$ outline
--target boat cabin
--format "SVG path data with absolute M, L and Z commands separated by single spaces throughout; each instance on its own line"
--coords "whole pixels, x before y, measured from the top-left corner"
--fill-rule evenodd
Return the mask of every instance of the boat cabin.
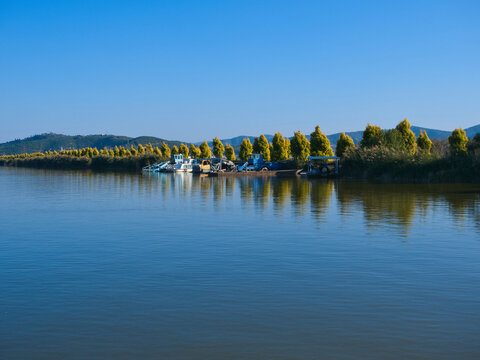
M 183 163 L 184 161 L 183 154 L 172 154 L 171 157 L 171 163 L 176 164 Z

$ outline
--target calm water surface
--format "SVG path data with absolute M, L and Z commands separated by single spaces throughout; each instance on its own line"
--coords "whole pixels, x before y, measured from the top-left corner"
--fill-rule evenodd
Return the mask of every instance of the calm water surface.
M 150 176 L 0 168 L 0 359 L 382 359 L 480 359 L 480 185 L 386 185 L 341 181 L 308 181 L 300 179 L 220 178 L 162 175 Z

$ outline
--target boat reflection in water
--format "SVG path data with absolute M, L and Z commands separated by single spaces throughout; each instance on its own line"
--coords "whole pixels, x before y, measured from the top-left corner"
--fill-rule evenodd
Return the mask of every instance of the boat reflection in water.
M 279 217 L 284 213 L 290 213 L 295 216 L 311 216 L 321 222 L 323 217 L 332 212 L 344 220 L 355 214 L 361 213 L 366 224 L 372 231 L 377 227 L 394 227 L 406 234 L 413 221 L 421 221 L 441 206 L 447 208 L 450 215 L 459 222 L 469 219 L 475 222 L 480 230 L 480 186 L 473 184 L 385 184 L 346 180 L 324 179 L 306 179 L 298 177 L 286 178 L 264 177 L 229 177 L 211 178 L 204 176 L 171 176 L 159 174 L 145 175 L 142 180 L 145 186 L 158 189 L 162 192 L 175 193 L 179 191 L 184 195 L 200 194 L 204 199 L 212 198 L 218 206 L 228 206 L 228 202 L 240 201 L 242 208 L 260 211 L 270 210 Z

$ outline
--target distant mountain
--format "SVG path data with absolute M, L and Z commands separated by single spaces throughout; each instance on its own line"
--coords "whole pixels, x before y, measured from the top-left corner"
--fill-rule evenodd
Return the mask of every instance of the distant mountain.
M 173 141 L 165 140 L 160 138 L 144 136 L 135 138 L 125 136 L 105 135 L 70 136 L 66 135 L 50 133 L 29 137 L 24 139 L 7 142 L 0 145 L 0 155 L 9 154 L 13 154 L 41 152 L 65 149 L 75 149 L 87 147 L 94 147 L 101 149 L 105 147 L 110 148 L 117 146 L 121 146 L 130 147 L 131 145 L 146 144 L 150 143 L 154 146 L 160 146 L 164 140 L 171 148 L 174 145 L 179 145 L 180 141 Z
M 467 131 L 466 132 L 468 138 L 473 138 L 476 134 L 480 133 L 480 123 L 479 125 L 473 126 L 469 128 L 463 130 Z
M 0 155 L 51 151 L 55 150 L 80 148 L 89 147 L 95 147 L 99 149 L 106 147 L 111 148 L 118 146 L 130 147 L 131 145 L 146 144 L 150 143 L 154 146 L 160 146 L 164 141 L 171 147 L 175 145 L 179 146 L 180 141 L 175 141 L 167 140 L 155 137 L 143 136 L 134 138 L 125 136 L 105 135 L 70 136 L 66 135 L 52 133 L 48 133 L 8 142 L 0 144 Z M 412 130 L 417 137 L 421 130 L 425 130 L 431 139 L 447 139 L 451 132 L 441 130 L 412 126 Z M 255 136 L 237 136 L 237 137 L 226 139 L 220 139 L 225 144 L 231 144 L 237 152 L 240 145 L 244 138 L 249 138 L 253 144 Z M 360 143 L 363 134 L 363 130 L 358 131 L 346 132 L 347 135 L 351 136 L 356 144 Z M 480 124 L 478 125 L 464 129 L 468 137 L 472 138 L 478 133 L 480 133 Z M 334 147 L 341 133 L 336 133 L 327 136 L 333 147 Z M 273 139 L 273 135 L 264 135 L 270 143 Z M 212 143 L 210 140 L 209 144 L 211 147 Z M 202 142 L 199 142 L 195 145 L 199 145 Z
M 255 137 L 256 136 L 250 136 L 244 135 L 246 136 L 238 136 L 233 138 L 225 139 L 220 139 L 223 144 L 226 145 L 228 144 L 232 146 L 236 149 L 239 148 L 241 143 L 242 143 L 243 139 L 248 138 L 252 144 L 253 144 Z M 269 142 L 271 142 L 273 138 L 273 135 L 264 134 L 264 135 Z M 197 147 L 199 145 L 204 141 L 200 142 L 194 143 Z M 212 141 L 208 141 L 210 142 L 207 142 L 209 146 L 212 146 Z

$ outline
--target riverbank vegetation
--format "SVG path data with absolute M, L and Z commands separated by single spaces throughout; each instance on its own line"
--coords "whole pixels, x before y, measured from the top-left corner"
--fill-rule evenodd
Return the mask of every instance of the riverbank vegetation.
M 383 130 L 378 126 L 367 124 L 361 140 L 357 146 L 351 137 L 342 132 L 335 145 L 335 155 L 341 157 L 342 174 L 347 176 L 383 180 L 417 181 L 422 182 L 457 181 L 480 181 L 480 134 L 469 140 L 462 128 L 455 129 L 447 140 L 430 140 L 426 131 L 421 131 L 418 137 L 411 131 L 409 122 L 406 118 L 393 129 Z M 217 136 L 213 140 L 211 148 L 206 140 L 199 145 L 181 143 L 170 148 L 166 142 L 154 147 L 150 144 L 125 147 L 121 146 L 99 149 L 92 147 L 75 149 L 0 156 L 0 165 L 45 168 L 115 170 L 138 171 L 144 166 L 169 159 L 172 154 L 181 154 L 185 157 L 201 158 L 224 157 L 233 161 L 246 161 L 250 153 L 262 153 L 266 161 L 294 161 L 298 167 L 304 166 L 307 156 L 333 156 L 334 152 L 327 136 L 317 127 L 307 136 L 297 130 L 290 139 L 277 132 L 270 143 L 263 134 L 255 138 L 253 145 L 247 137 L 241 143 L 237 154 L 231 144 L 224 144 Z
M 347 176 L 387 181 L 422 182 L 480 182 L 480 134 L 469 140 L 462 129 L 454 129 L 447 141 L 430 140 L 426 132 L 422 130 L 417 139 L 410 129 L 410 123 L 406 119 L 397 125 L 395 129 L 384 131 L 377 126 L 368 124 L 364 132 L 362 140 L 357 148 L 351 145 L 341 154 L 342 173 Z

